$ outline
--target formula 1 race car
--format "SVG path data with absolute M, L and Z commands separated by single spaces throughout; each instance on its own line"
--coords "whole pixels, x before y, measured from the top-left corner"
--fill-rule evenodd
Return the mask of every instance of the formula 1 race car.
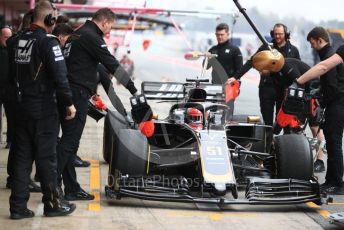
M 318 204 L 322 203 L 318 181 L 313 176 L 313 163 L 309 143 L 304 135 L 294 134 L 277 136 L 273 137 L 272 127 L 261 124 L 257 116 L 239 115 L 229 116 L 231 110 L 224 102 L 224 94 L 222 85 L 212 85 L 199 78 L 182 83 L 142 82 L 142 91 L 145 96 L 142 100 L 156 100 L 176 102 L 170 107 L 167 118 L 154 120 L 155 132 L 150 138 L 142 135 L 136 124 L 118 112 L 109 110 L 105 119 L 103 152 L 104 158 L 109 164 L 109 176 L 106 188 L 106 194 L 109 199 L 119 199 L 124 196 L 150 200 L 226 204 L 294 204 L 312 201 Z M 239 198 L 238 188 L 245 187 L 245 195 Z
M 234 115 L 227 103 L 230 99 L 222 85 L 213 85 L 206 82 L 202 75 L 199 79 L 187 79 L 186 83 L 172 82 L 163 83 L 159 82 L 142 82 L 142 94 L 134 103 L 146 103 L 146 100 L 158 100 L 162 102 L 175 102 L 169 107 L 167 117 L 162 119 L 154 119 L 154 132 L 148 136 L 144 136 L 139 129 L 140 125 L 134 123 L 127 115 L 114 110 L 109 110 L 105 118 L 104 131 L 103 152 L 104 158 L 109 164 L 108 184 L 105 189 L 108 199 L 120 199 L 127 196 L 142 199 L 161 201 L 220 204 L 297 204 L 311 201 L 317 204 L 322 204 L 322 199 L 319 183 L 313 175 L 313 159 L 309 142 L 305 136 L 297 133 L 277 136 L 273 136 L 272 127 L 262 124 L 258 116 L 240 115 Z M 234 0 L 241 12 L 246 16 L 244 9 Z M 202 74 L 207 66 L 207 59 L 204 60 Z M 239 193 L 240 188 L 245 188 L 244 193 Z M 253 27 L 259 36 L 257 29 Z

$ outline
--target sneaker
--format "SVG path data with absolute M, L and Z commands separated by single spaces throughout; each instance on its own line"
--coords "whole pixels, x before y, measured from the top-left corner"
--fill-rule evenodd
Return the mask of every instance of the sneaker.
M 318 159 L 314 162 L 314 172 L 318 173 L 326 171 L 325 170 L 325 166 L 323 161 Z
M 344 186 L 330 186 L 326 188 L 321 191 L 329 195 L 344 195 Z
M 64 196 L 67 201 L 84 200 L 94 200 L 94 195 L 88 193 L 82 189 L 80 187 L 80 190 L 75 192 L 65 192 L 65 196 Z
M 327 190 L 329 187 L 333 187 L 333 184 L 329 183 L 330 182 L 326 182 L 322 184 L 320 184 L 320 193 L 323 194 L 327 194 Z
M 320 185 L 320 189 L 323 190 L 329 188 L 327 187 L 331 187 L 334 185 L 330 183 L 326 181 L 326 182 Z
M 74 166 L 77 167 L 88 167 L 90 166 L 90 162 L 88 161 L 84 161 L 78 156 L 76 156 L 74 162 Z
M 20 212 L 11 212 L 10 217 L 10 219 L 17 220 L 25 218 L 31 218 L 35 216 L 34 212 L 28 209 L 26 209 Z
M 70 203 L 64 200 L 62 200 L 58 198 L 55 198 L 51 201 L 45 202 L 44 207 L 44 214 L 46 217 L 50 217 L 65 216 L 71 214 L 76 209 L 76 205 L 72 203 Z

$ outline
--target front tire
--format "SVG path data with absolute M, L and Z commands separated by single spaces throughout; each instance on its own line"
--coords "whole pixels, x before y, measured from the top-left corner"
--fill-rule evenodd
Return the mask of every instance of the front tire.
M 307 139 L 304 135 L 300 134 L 291 134 L 287 135 L 281 135 L 274 138 L 274 149 L 276 160 L 276 174 L 277 178 L 286 179 L 293 179 L 308 180 L 312 178 L 313 174 L 313 161 L 310 147 L 309 143 Z

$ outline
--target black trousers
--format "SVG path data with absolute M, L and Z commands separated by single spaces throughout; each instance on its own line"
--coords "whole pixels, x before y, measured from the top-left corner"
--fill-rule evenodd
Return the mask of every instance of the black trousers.
M 13 145 L 13 171 L 11 176 L 12 188 L 10 199 L 10 212 L 19 212 L 26 208 L 30 195 L 29 190 L 30 176 L 33 161 L 35 161 L 38 173 L 39 173 L 43 196 L 42 201 L 45 202 L 50 201 L 56 192 L 57 180 L 57 171 L 56 146 L 58 126 L 58 115 L 52 115 L 38 120 L 30 119 L 15 119 L 16 124 Z
M 7 121 L 7 129 L 6 142 L 8 143 L 12 143 L 14 139 L 14 134 L 16 122 L 15 121 L 15 107 L 16 95 L 15 90 L 11 85 L 7 83 L 6 85 L 6 83 L 0 86 L 0 107 L 2 103 L 4 105 L 5 113 Z M 13 148 L 10 148 L 8 157 L 7 166 L 7 170 L 8 176 L 7 180 L 10 185 L 11 182 L 11 178 L 10 178 L 13 171 Z
M 13 101 L 9 102 L 4 102 L 6 116 L 7 120 L 7 143 L 13 143 L 14 138 L 15 128 L 16 123 L 14 118 L 15 116 L 15 110 Z M 7 170 L 8 176 L 7 181 L 10 185 L 11 181 L 11 175 L 13 171 L 13 162 L 14 155 L 12 145 L 9 150 L 9 152 L 7 164 Z
M 16 96 L 13 87 L 7 84 L 3 85 L 0 85 L 0 107 L 2 103 L 4 105 L 5 113 L 7 121 L 7 129 L 6 142 L 8 143 L 12 142 L 12 140 L 14 137 L 14 124 L 15 126 L 14 117 L 15 116 L 14 109 L 14 102 L 16 98 L 14 97 Z
M 77 191 L 80 189 L 80 185 L 77 181 L 77 177 L 74 165 L 74 161 L 78 150 L 80 141 L 84 128 L 86 122 L 88 106 L 88 100 L 90 96 L 87 90 L 81 87 L 76 86 L 72 85 L 71 88 L 73 95 L 73 102 L 75 107 L 77 111 L 75 118 L 71 120 L 65 120 L 65 109 L 60 107 L 60 120 L 62 132 L 61 138 L 57 146 L 58 164 L 58 182 L 60 186 L 62 185 L 61 178 L 61 174 L 65 188 L 65 193 L 68 193 Z
M 336 101 L 330 104 L 332 105 L 326 107 L 325 113 L 324 134 L 326 142 L 326 146 L 328 155 L 326 178 L 325 176 L 326 182 L 334 185 L 341 186 L 343 182 L 343 159 L 342 142 L 344 126 L 344 98 L 341 98 L 341 100 Z
M 7 164 L 7 172 L 8 176 L 7 179 L 7 183 L 10 187 L 12 183 L 12 177 L 14 169 L 13 170 L 14 164 L 14 149 L 13 145 L 12 145 L 9 150 L 9 152 Z M 14 136 L 13 139 L 14 141 Z
M 15 122 L 14 121 L 14 108 L 13 103 L 12 101 L 8 101 L 4 103 L 5 113 L 7 121 L 7 137 L 6 141 L 7 143 L 11 143 L 14 137 Z
M 260 110 L 265 124 L 268 125 L 272 126 L 274 121 L 274 112 L 276 113 L 275 117 L 276 117 L 280 109 L 282 104 L 284 91 L 282 89 L 278 89 L 277 87 L 272 84 L 267 84 L 263 85 L 259 85 Z M 276 107 L 276 112 L 275 109 L 275 105 Z

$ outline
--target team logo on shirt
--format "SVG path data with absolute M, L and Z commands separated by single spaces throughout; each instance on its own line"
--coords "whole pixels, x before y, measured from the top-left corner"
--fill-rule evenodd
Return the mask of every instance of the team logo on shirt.
M 66 43 L 66 44 L 63 50 L 63 54 L 65 58 L 68 58 L 69 57 L 72 45 L 72 43 Z
M 55 61 L 59 61 L 64 60 L 64 58 L 62 54 L 62 52 L 59 45 L 55 46 L 53 46 L 52 49 L 53 52 L 55 57 Z
M 225 53 L 230 53 L 230 49 L 225 49 Z
M 19 40 L 18 45 L 16 50 L 15 61 L 17 63 L 22 64 L 26 64 L 30 63 L 31 60 L 32 50 L 33 45 L 36 40 L 37 39 L 31 39 L 27 40 Z

